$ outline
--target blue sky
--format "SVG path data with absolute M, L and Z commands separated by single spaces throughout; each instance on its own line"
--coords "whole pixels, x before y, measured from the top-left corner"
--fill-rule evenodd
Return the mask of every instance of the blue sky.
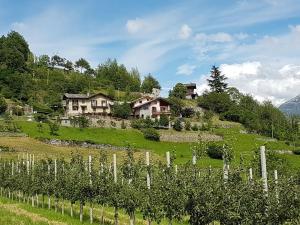
M 227 75 L 229 84 L 237 87 L 243 92 L 251 94 L 259 100 L 271 100 L 277 105 L 294 96 L 300 94 L 300 0 L 219 0 L 211 1 L 205 0 L 191 1 L 185 0 L 177 1 L 167 0 L 119 1 L 115 0 L 59 1 L 52 0 L 46 1 L 14 1 L 0 0 L 0 33 L 5 34 L 11 30 L 15 30 L 21 33 L 29 43 L 31 49 L 36 55 L 47 54 L 51 55 L 56 54 L 74 61 L 81 57 L 88 59 L 94 67 L 108 58 L 115 58 L 120 62 L 125 64 L 127 68 L 137 67 L 142 75 L 153 74 L 161 83 L 164 95 L 176 82 L 196 82 L 198 86 L 198 92 L 202 92 L 207 86 L 206 81 L 211 65 L 219 65 L 223 73 Z

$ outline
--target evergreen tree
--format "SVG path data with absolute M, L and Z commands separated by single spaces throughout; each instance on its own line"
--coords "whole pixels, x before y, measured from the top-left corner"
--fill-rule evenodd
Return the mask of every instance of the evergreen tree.
M 207 78 L 208 84 L 212 92 L 216 92 L 220 93 L 224 92 L 227 88 L 228 83 L 225 83 L 226 78 L 225 75 L 222 75 L 221 72 L 218 67 L 214 66 L 213 66 L 211 70 L 210 80 L 209 78 L 208 80 Z

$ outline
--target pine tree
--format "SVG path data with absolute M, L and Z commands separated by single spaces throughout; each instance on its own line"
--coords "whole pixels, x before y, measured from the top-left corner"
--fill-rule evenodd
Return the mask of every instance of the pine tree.
M 218 67 L 214 66 L 213 66 L 211 70 L 210 80 L 209 78 L 208 80 L 207 78 L 208 84 L 212 92 L 216 92 L 220 93 L 224 92 L 227 88 L 228 83 L 225 83 L 226 78 L 225 75 L 222 75 L 221 72 Z

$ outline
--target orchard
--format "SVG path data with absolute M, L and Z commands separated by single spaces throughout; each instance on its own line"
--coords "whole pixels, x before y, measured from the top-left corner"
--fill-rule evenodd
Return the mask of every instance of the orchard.
M 84 207 L 88 207 L 90 223 L 94 223 L 96 217 L 100 224 L 105 224 L 104 211 L 109 207 L 114 208 L 114 224 L 118 225 L 120 210 L 128 215 L 130 225 L 137 224 L 136 215 L 142 215 L 147 224 L 158 223 L 166 219 L 170 225 L 175 222 L 187 221 L 192 225 L 202 225 L 216 223 L 232 225 L 237 224 L 300 224 L 300 191 L 299 178 L 288 173 L 282 173 L 276 170 L 267 172 L 266 148 L 260 147 L 260 165 L 249 168 L 235 168 L 230 166 L 230 157 L 227 151 L 223 151 L 224 169 L 200 168 L 197 164 L 197 156 L 200 160 L 199 154 L 194 153 L 191 162 L 180 166 L 174 164 L 174 154 L 166 153 L 166 162 L 152 163 L 149 151 L 145 155 L 145 161 L 137 160 L 133 157 L 133 150 L 128 147 L 126 158 L 121 161 L 114 154 L 112 159 L 109 159 L 105 152 L 101 152 L 98 158 L 89 157 L 85 160 L 81 155 L 73 154 L 70 160 L 59 159 L 35 160 L 33 155 L 24 156 L 17 160 L 6 161 L 2 159 L 0 166 L 0 178 L 1 196 L 21 202 L 26 202 L 34 207 L 39 207 L 53 209 L 57 212 L 66 213 L 65 208 L 67 203 L 70 210 L 70 216 L 74 218 L 74 206 L 79 205 L 79 220 L 84 221 Z M 100 214 L 96 215 L 94 209 L 100 209 Z

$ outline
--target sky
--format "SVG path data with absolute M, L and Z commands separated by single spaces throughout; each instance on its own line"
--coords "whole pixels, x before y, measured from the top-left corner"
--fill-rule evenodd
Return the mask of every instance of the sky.
M 109 58 L 115 58 L 129 69 L 137 67 L 143 77 L 150 73 L 159 80 L 162 87 L 162 94 L 167 95 L 168 91 L 178 82 L 185 83 L 196 82 L 198 94 L 208 88 L 206 80 L 213 65 L 217 65 L 228 78 L 229 86 L 237 87 L 241 92 L 250 94 L 260 101 L 269 100 L 278 105 L 291 98 L 300 94 L 300 0 L 176 0 L 125 0 L 94 0 L 78 1 L 51 0 L 47 1 L 31 0 L 0 0 L 0 34 L 5 35 L 12 30 L 20 32 L 29 43 L 31 51 L 36 55 L 47 54 L 51 56 L 57 54 L 70 60 L 75 61 L 82 57 L 86 59 L 95 67 L 104 62 Z

